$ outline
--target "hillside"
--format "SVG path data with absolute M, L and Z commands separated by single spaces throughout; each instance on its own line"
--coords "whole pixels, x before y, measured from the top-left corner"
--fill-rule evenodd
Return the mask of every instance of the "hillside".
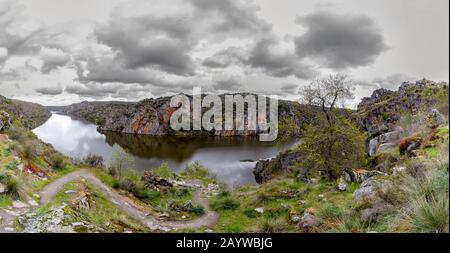
M 50 118 L 51 114 L 44 106 L 34 103 L 17 100 L 8 99 L 0 95 L 0 111 L 6 112 L 15 119 L 19 120 L 23 126 L 32 129 L 38 127 L 44 123 Z

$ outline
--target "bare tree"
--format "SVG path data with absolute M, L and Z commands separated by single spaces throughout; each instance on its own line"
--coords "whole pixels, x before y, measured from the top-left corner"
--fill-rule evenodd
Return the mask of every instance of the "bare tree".
M 316 79 L 312 81 L 309 85 L 301 89 L 299 92 L 304 103 L 311 105 L 320 107 L 324 114 L 330 127 L 333 123 L 333 113 L 335 108 L 339 105 L 343 107 L 346 100 L 354 98 L 353 93 L 354 87 L 352 81 L 348 79 L 347 75 L 341 74 L 335 74 L 323 79 Z

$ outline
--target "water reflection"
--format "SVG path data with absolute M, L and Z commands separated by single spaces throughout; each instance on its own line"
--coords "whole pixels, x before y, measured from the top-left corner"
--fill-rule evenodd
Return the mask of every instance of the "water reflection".
M 274 156 L 280 151 L 273 143 L 261 142 L 255 137 L 235 137 L 231 138 L 209 137 L 160 137 L 122 134 L 111 132 L 99 133 L 95 125 L 63 115 L 53 114 L 51 118 L 42 126 L 34 130 L 35 134 L 44 141 L 51 144 L 59 151 L 69 156 L 80 158 L 91 153 L 104 156 L 105 160 L 110 159 L 114 144 L 118 144 L 134 156 L 135 160 L 135 168 L 142 171 L 159 166 L 163 162 L 167 162 L 176 173 L 183 170 L 187 164 L 198 161 L 207 168 L 220 180 L 233 187 L 246 183 L 255 183 L 252 171 L 257 160 Z

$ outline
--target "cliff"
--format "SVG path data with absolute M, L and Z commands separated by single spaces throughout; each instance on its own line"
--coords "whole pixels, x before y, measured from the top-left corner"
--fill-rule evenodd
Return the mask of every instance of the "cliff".
M 252 131 L 248 130 L 238 131 L 219 131 L 215 132 L 199 131 L 183 131 L 177 132 L 170 128 L 169 124 L 171 115 L 178 108 L 170 107 L 170 97 L 162 97 L 160 98 L 143 100 L 136 103 L 128 102 L 84 102 L 64 107 L 62 111 L 68 115 L 86 120 L 97 125 L 100 131 L 110 131 L 122 133 L 150 135 L 156 136 L 171 135 L 208 135 L 231 136 L 246 136 L 259 134 L 260 130 Z M 296 102 L 279 100 L 279 120 L 289 120 L 299 127 L 302 127 L 305 122 L 309 122 L 314 116 L 314 112 Z M 221 95 L 222 103 L 224 107 L 224 95 Z M 192 97 L 188 96 L 190 99 L 192 104 Z M 204 112 L 209 108 L 203 108 Z M 244 96 L 248 94 L 240 94 Z
M 51 114 L 45 107 L 39 104 L 24 101 L 9 99 L 0 95 L 0 111 L 6 112 L 10 116 L 20 121 L 25 128 L 33 129 L 43 124 L 50 118 Z

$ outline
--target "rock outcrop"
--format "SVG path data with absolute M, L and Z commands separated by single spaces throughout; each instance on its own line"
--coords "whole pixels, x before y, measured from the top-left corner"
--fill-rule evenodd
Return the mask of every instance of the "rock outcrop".
M 281 173 L 288 172 L 290 167 L 295 165 L 299 162 L 300 156 L 296 151 L 291 150 L 287 150 L 278 154 L 277 156 L 271 159 L 261 160 L 258 161 L 255 168 L 253 172 L 256 182 L 261 183 L 267 182 L 271 179 L 277 174 Z M 300 170 L 299 174 L 299 178 L 304 178 L 304 180 L 307 180 L 306 176 Z
M 7 114 L 12 122 L 15 119 L 19 120 L 24 127 L 31 129 L 38 127 L 44 123 L 50 118 L 51 114 L 49 110 L 43 106 L 35 103 L 28 102 L 17 100 L 7 98 L 0 95 L 0 111 L 2 114 L 0 117 L 2 122 L 6 115 Z
M 363 131 L 367 131 L 370 139 L 391 131 L 395 131 L 395 124 L 400 118 L 400 113 L 416 113 L 425 105 L 431 105 L 437 102 L 437 94 L 442 93 L 448 95 L 448 84 L 438 83 L 424 79 L 414 82 L 404 82 L 397 91 L 391 91 L 384 89 L 375 90 L 370 98 L 363 98 L 360 104 L 358 105 L 356 115 L 358 125 Z
M 256 135 L 262 132 L 261 130 L 251 130 L 247 129 L 247 122 L 245 125 L 245 130 L 231 130 L 213 131 L 209 132 L 204 130 L 198 131 L 183 131 L 177 132 L 170 128 L 169 124 L 171 115 L 179 108 L 169 106 L 171 97 L 154 98 L 146 99 L 136 103 L 128 102 L 84 102 L 64 107 L 57 109 L 69 115 L 86 120 L 97 125 L 100 131 L 111 131 L 115 132 L 156 136 L 177 135 L 206 135 L 229 136 L 245 136 Z M 297 126 L 302 127 L 305 123 L 310 121 L 314 116 L 314 110 L 306 109 L 297 102 L 278 100 L 279 114 L 279 120 L 288 119 L 292 119 Z M 223 109 L 225 105 L 224 100 L 225 95 L 221 95 Z M 250 94 L 245 93 L 240 95 L 245 96 Z M 203 108 L 204 112 L 210 108 Z M 187 96 L 192 101 L 192 96 Z M 221 116 L 225 119 L 225 114 Z

